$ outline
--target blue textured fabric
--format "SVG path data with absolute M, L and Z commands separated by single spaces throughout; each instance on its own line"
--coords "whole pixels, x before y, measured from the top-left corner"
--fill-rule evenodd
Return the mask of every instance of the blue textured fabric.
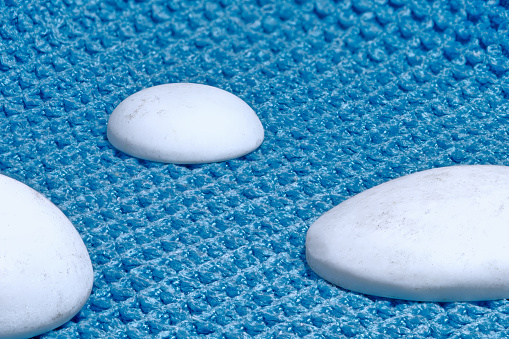
M 329 284 L 314 274 L 305 263 L 305 234 L 311 223 L 327 210 L 359 192 L 396 177 L 425 169 L 457 164 L 508 164 L 509 34 L 508 1 L 376 0 L 215 1 L 51 0 L 0 0 L 0 172 L 23 182 L 47 196 L 71 219 L 85 241 L 95 269 L 95 284 L 89 301 L 76 318 L 40 338 L 185 338 L 201 336 L 212 338 L 313 338 L 484 337 L 509 337 L 509 302 L 425 303 L 386 299 L 354 293 Z M 161 164 L 135 159 L 114 149 L 106 138 L 107 117 L 124 98 L 144 88 L 170 82 L 199 82 L 231 91 L 255 109 L 267 132 L 263 146 L 245 157 L 221 163 L 187 166 Z

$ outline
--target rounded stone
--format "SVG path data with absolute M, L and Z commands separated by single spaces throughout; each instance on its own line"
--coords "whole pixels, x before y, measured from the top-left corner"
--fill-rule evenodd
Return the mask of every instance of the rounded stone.
M 188 83 L 174 83 L 147 88 L 128 97 L 117 106 L 110 116 L 107 127 L 107 135 L 111 144 L 121 151 L 138 158 L 160 162 L 180 164 L 192 164 L 216 162 L 237 158 L 254 150 L 262 143 L 264 136 L 263 126 L 254 111 L 242 100 L 233 94 L 217 88 L 205 85 Z
M 320 217 L 308 230 L 306 240 L 306 255 L 309 266 L 321 277 L 344 288 L 367 294 L 402 299 L 426 301 L 476 301 L 509 298 L 509 191 L 509 168 L 504 166 L 476 165 L 472 166 L 456 166 L 427 170 L 395 179 L 365 191 L 343 202 Z
M 88 252 L 79 234 L 66 216 L 44 196 L 24 184 L 0 174 L 0 339 L 28 338 L 51 330 L 67 322 L 81 310 L 90 295 L 93 283 L 93 270 Z

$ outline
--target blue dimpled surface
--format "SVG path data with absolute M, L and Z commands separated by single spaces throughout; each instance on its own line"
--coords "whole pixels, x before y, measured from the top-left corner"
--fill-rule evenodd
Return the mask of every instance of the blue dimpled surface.
M 305 261 L 305 233 L 312 222 L 329 209 L 357 193 L 391 179 L 420 170 L 458 164 L 508 164 L 509 26 L 508 1 L 383 0 L 207 1 L 62 0 L 46 1 L 2 0 L 0 4 L 0 172 L 23 182 L 47 196 L 70 218 L 86 242 L 95 270 L 95 283 L 89 302 L 73 320 L 40 338 L 185 338 L 202 336 L 212 338 L 341 338 L 456 337 L 508 337 L 509 304 L 507 300 L 470 303 L 422 303 L 380 298 L 354 293 L 329 284 L 311 272 Z M 106 122 L 113 109 L 128 96 L 144 88 L 170 82 L 194 82 L 220 87 L 244 99 L 257 113 L 266 130 L 264 143 L 255 152 L 238 159 L 214 164 L 183 166 L 142 161 L 115 150 L 106 138 Z

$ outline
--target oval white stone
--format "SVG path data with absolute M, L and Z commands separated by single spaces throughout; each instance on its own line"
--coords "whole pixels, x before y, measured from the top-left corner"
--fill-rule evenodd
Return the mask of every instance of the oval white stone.
M 71 319 L 85 304 L 90 294 L 93 283 L 93 270 L 87 250 L 80 236 L 72 224 L 60 210 L 41 194 L 14 179 L 0 175 L 0 338 L 28 338 L 56 328 Z
M 470 301 L 509 298 L 509 166 L 456 166 L 423 171 L 396 179 L 367 190 L 345 201 L 324 214 L 309 228 L 306 239 L 306 255 L 309 266 L 319 275 L 330 282 L 350 290 L 378 296 L 425 301 Z
M 264 129 L 256 114 L 243 100 L 228 92 L 211 86 L 187 83 L 174 83 L 147 88 L 128 97 L 117 106 L 110 116 L 107 127 L 107 136 L 112 145 L 123 152 L 142 159 L 161 162 L 181 164 L 190 164 L 216 162 L 232 159 L 246 154 L 254 150 L 262 143 L 264 136 Z

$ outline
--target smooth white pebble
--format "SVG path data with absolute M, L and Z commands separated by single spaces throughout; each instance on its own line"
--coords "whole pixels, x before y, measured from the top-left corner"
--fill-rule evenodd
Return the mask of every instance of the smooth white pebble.
M 80 311 L 88 299 L 93 285 L 93 269 L 88 252 L 79 234 L 67 217 L 44 196 L 22 183 L 6 176 L 0 175 L 0 214 L 1 218 L 0 231 L 0 338 L 4 339 L 27 338 L 44 333 L 64 324 Z
M 264 138 L 264 129 L 258 117 L 248 104 L 236 96 L 226 91 L 211 86 L 189 83 L 171 83 L 144 89 L 128 97 L 117 106 L 109 118 L 107 129 L 107 135 L 111 144 L 121 151 L 138 158 L 159 162 L 181 164 L 193 164 L 218 162 L 236 158 L 251 152 L 260 146 Z
M 306 255 L 309 266 L 322 278 L 347 289 L 371 295 L 402 299 L 426 301 L 471 301 L 509 298 L 509 168 L 504 166 L 477 165 L 473 166 L 456 166 L 427 170 L 395 179 L 362 192 L 331 209 L 312 224 L 307 233 L 306 242 Z

